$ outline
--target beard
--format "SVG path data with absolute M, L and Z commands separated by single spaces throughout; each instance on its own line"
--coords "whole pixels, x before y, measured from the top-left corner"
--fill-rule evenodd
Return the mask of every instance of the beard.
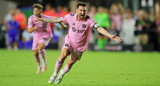
M 80 14 L 79 17 L 81 19 L 83 19 L 85 16 L 85 14 Z

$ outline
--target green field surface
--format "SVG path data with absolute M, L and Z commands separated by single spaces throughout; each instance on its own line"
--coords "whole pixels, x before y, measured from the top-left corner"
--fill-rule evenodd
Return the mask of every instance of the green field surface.
M 46 50 L 46 52 L 48 67 L 47 71 L 36 74 L 37 66 L 33 55 L 33 51 L 29 50 L 7 51 L 9 50 L 1 49 L 0 52 L 0 86 L 160 86 L 160 53 L 156 52 L 145 52 L 141 53 L 131 52 L 116 52 L 98 51 L 100 52 L 94 51 L 86 51 L 83 55 L 80 61 L 77 61 L 77 62 L 73 67 L 64 77 L 61 83 L 57 85 L 58 84 L 52 83 L 54 84 L 48 84 L 48 80 L 49 78 L 52 74 L 54 70 L 55 64 L 57 59 L 60 54 L 60 51 L 56 50 Z M 65 61 L 64 66 L 66 63 Z

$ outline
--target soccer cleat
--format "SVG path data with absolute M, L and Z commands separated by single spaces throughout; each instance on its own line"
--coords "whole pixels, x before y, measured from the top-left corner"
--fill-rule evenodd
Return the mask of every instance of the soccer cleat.
M 58 84 L 61 82 L 64 75 L 63 71 L 62 69 L 58 77 L 56 78 L 55 83 Z
M 38 69 L 36 73 L 36 74 L 40 74 L 41 69 Z
M 47 69 L 47 65 L 43 65 L 42 68 L 42 72 L 46 71 Z
M 58 75 L 53 75 L 49 78 L 48 83 L 52 84 L 56 78 L 57 76 Z

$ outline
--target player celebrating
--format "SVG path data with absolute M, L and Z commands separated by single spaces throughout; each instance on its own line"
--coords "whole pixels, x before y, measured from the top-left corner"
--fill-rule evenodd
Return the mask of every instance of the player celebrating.
M 66 35 L 64 43 L 61 54 L 57 60 L 54 72 L 52 76 L 50 77 L 48 82 L 51 83 L 53 83 L 54 79 L 56 84 L 60 83 L 64 75 L 71 69 L 73 64 L 78 60 L 81 58 L 82 54 L 85 50 L 88 44 L 89 36 L 90 38 L 91 29 L 93 28 L 97 29 L 97 31 L 106 36 L 110 38 L 120 44 L 121 40 L 122 39 L 115 35 L 117 34 L 112 35 L 108 33 L 105 29 L 99 26 L 93 19 L 86 15 L 86 4 L 82 2 L 78 3 L 76 13 L 77 14 L 69 14 L 63 17 L 59 18 L 45 19 L 41 18 L 37 18 L 37 21 L 50 22 L 62 22 L 69 25 L 69 31 L 68 35 Z M 70 59 L 68 59 L 67 63 L 64 68 L 65 69 L 62 69 L 58 77 L 57 76 L 58 73 L 62 66 L 64 61 L 68 55 L 70 55 Z
M 32 49 L 33 51 L 34 49 L 34 54 L 36 62 L 37 62 L 38 68 L 37 72 L 35 73 L 39 74 L 42 68 L 42 72 L 43 70 L 44 72 L 47 68 L 46 56 L 44 55 L 46 55 L 45 51 L 44 47 L 45 49 L 45 46 L 47 46 L 52 36 L 52 33 L 51 28 L 50 28 L 48 23 L 44 22 L 36 22 L 35 19 L 36 17 L 50 19 L 48 18 L 52 18 L 54 17 L 49 17 L 42 14 L 42 12 L 43 6 L 39 4 L 34 4 L 33 7 L 33 11 L 34 15 L 30 16 L 28 20 L 28 32 L 30 33 L 34 32 L 33 42 Z M 43 64 L 43 65 L 41 69 L 41 64 L 39 56 L 39 54 L 40 54 L 42 58 Z

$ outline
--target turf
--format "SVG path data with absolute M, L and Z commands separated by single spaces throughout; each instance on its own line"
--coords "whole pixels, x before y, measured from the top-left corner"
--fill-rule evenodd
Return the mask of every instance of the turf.
M 58 86 L 156 86 L 160 86 L 160 53 L 156 52 L 145 52 L 141 53 L 127 52 L 102 52 L 88 51 L 83 54 L 83 55 L 81 60 L 76 63 L 73 67 L 70 72 L 67 73 L 64 77 L 62 81 Z M 57 86 L 56 84 L 48 84 L 48 79 L 52 74 L 54 70 L 55 63 L 60 53 L 60 51 L 54 50 L 47 50 L 47 55 L 48 69 L 46 72 L 42 72 L 38 75 L 35 73 L 37 68 L 35 60 L 33 56 L 33 52 L 29 50 L 10 51 L 1 49 L 0 52 L 0 86 Z

